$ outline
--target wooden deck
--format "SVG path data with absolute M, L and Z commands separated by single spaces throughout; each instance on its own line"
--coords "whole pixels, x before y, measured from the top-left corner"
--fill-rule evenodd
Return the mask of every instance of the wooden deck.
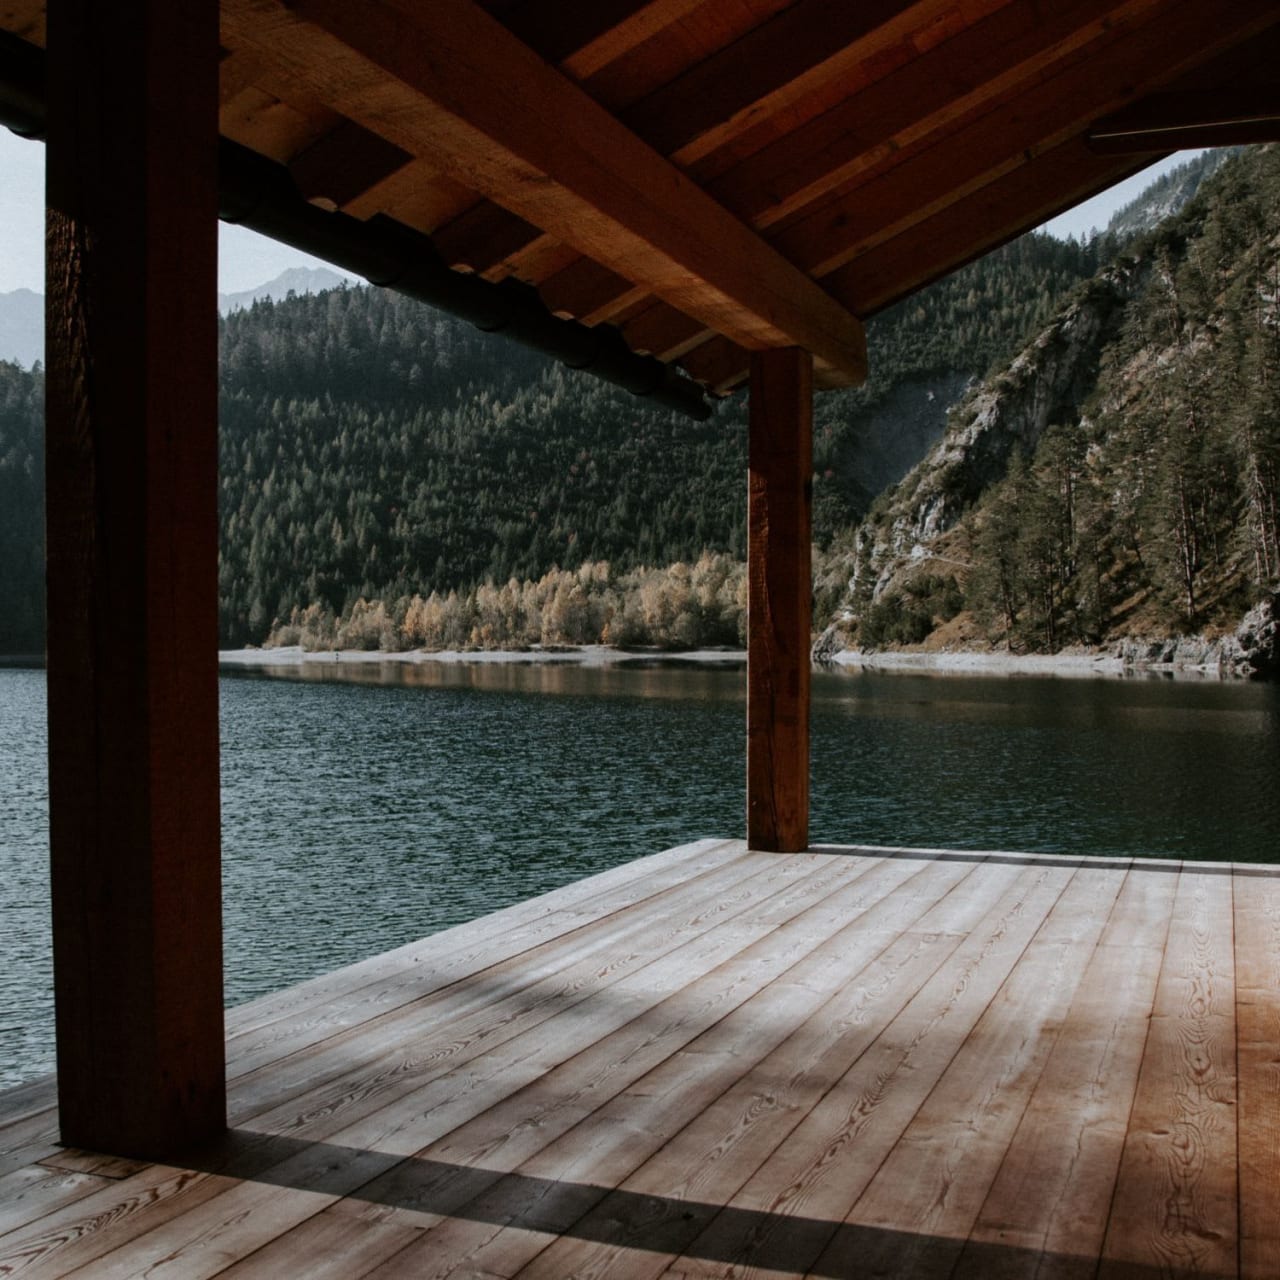
M 826 847 L 796 856 L 747 852 L 741 842 L 704 841 L 643 860 L 233 1011 L 229 1031 L 231 1135 L 184 1167 L 139 1164 L 61 1149 L 47 1083 L 0 1094 L 0 1277 L 120 1277 L 533 1277 L 604 1276 L 1033 1277 L 1280 1276 L 1280 869 Z

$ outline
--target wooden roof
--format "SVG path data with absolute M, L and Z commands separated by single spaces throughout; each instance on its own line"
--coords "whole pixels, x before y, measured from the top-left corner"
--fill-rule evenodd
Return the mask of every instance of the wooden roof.
M 678 363 L 712 390 L 726 392 L 746 379 L 749 349 L 798 344 L 814 352 L 819 386 L 845 385 L 861 378 L 866 357 L 861 321 L 941 275 L 1179 147 L 1276 135 L 1280 7 L 1274 0 L 582 0 L 222 0 L 222 134 L 288 167 L 309 200 L 363 219 L 382 214 L 430 236 L 443 259 L 457 270 L 532 283 L 558 315 L 617 326 L 632 348 Z M 0 28 L 42 45 L 43 3 L 0 0 Z

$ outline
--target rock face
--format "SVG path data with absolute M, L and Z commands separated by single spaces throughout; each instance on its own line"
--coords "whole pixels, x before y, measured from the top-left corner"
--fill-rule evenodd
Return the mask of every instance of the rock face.
M 1234 638 L 1238 651 L 1235 667 L 1240 674 L 1272 677 L 1280 676 L 1280 587 L 1247 613 L 1241 623 Z
M 1137 668 L 1202 669 L 1246 677 L 1274 677 L 1280 674 L 1280 591 L 1272 593 L 1247 613 L 1234 634 L 1217 639 L 1189 636 L 1155 639 L 1129 638 L 1120 643 L 1114 654 L 1127 665 Z
M 1015 447 L 1030 456 L 1048 425 L 1079 417 L 1080 405 L 1096 384 L 1099 356 L 1131 287 L 1127 271 L 1115 266 L 1087 283 L 1067 307 L 1036 337 L 1000 375 L 971 391 L 951 413 L 944 436 L 859 527 L 856 537 L 857 559 L 850 591 L 851 599 L 879 599 L 903 571 L 909 574 L 928 553 L 929 543 L 951 529 L 985 489 L 1003 476 Z

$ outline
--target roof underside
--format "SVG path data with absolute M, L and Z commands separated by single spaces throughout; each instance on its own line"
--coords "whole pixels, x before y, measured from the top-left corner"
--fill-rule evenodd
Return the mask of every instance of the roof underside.
M 675 363 L 714 391 L 727 392 L 746 379 L 750 350 L 796 344 L 814 352 L 819 385 L 846 385 L 860 378 L 866 354 L 860 320 L 1176 148 L 1276 136 L 1280 9 L 1273 0 L 859 0 L 431 0 L 222 0 L 222 135 L 287 167 L 311 203 L 365 220 L 381 214 L 427 235 L 447 265 L 495 281 L 512 276 L 536 287 L 551 310 L 590 325 L 615 325 L 632 348 Z M 44 43 L 43 3 L 0 2 L 0 27 L 38 46 Z

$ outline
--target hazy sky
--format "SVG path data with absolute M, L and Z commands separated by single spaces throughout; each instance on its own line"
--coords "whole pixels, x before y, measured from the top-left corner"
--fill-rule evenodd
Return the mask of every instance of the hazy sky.
M 24 287 L 43 294 L 44 144 L 22 139 L 0 126 L 0 294 Z M 299 265 L 329 265 L 237 226 L 220 223 L 219 292 L 230 293 L 245 291 L 272 280 L 288 267 Z
M 24 287 L 43 293 L 43 144 L 20 139 L 0 126 L 0 294 Z M 245 291 L 271 280 L 288 267 L 298 265 L 320 265 L 317 260 L 241 228 L 220 224 L 219 290 L 226 293 Z M 1104 228 L 1113 210 L 1134 198 L 1155 177 L 1196 154 L 1187 151 L 1174 156 L 1047 224 L 1046 229 L 1059 236 L 1087 236 L 1093 228 Z

